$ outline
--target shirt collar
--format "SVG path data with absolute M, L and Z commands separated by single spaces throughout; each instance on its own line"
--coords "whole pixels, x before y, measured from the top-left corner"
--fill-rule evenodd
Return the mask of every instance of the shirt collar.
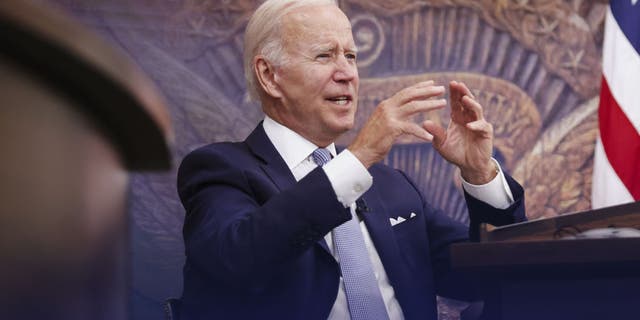
M 263 123 L 263 127 L 267 136 L 270 140 L 287 165 L 289 169 L 292 169 L 302 162 L 306 160 L 318 146 L 317 146 L 289 128 L 279 123 L 267 116 L 266 115 Z M 325 148 L 330 151 L 331 155 L 335 158 L 336 154 L 335 144 L 332 143 Z

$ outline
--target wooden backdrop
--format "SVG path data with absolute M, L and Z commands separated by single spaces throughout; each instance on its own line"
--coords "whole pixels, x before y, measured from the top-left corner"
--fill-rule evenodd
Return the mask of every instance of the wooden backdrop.
M 594 144 L 597 133 L 597 105 L 601 75 L 600 58 L 606 1 L 572 0 L 441 0 L 421 1 L 399 0 L 340 0 L 340 5 L 350 18 L 358 47 L 361 84 L 357 127 L 361 125 L 378 102 L 405 86 L 424 79 L 433 79 L 443 84 L 451 79 L 464 80 L 485 107 L 487 117 L 495 126 L 495 154 L 507 170 L 522 183 L 526 190 L 527 213 L 530 219 L 589 209 Z M 133 319 L 161 318 L 160 302 L 170 296 L 179 296 L 181 291 L 181 269 L 184 259 L 181 232 L 184 211 L 178 200 L 175 185 L 176 168 L 183 156 L 196 147 L 215 141 L 242 140 L 263 117 L 259 106 L 248 101 L 242 73 L 242 46 L 243 32 L 249 17 L 260 1 L 252 0 L 137 0 L 48 0 L 54 5 L 71 13 L 109 39 L 133 58 L 157 83 L 167 96 L 176 136 L 173 146 L 174 171 L 167 175 L 136 175 L 131 186 L 130 217 L 133 270 L 131 298 Z M 428 144 L 420 144 L 407 137 L 393 150 L 385 162 L 408 172 L 423 190 L 427 198 L 460 221 L 468 221 L 455 169 L 443 161 Z M 455 319 L 456 304 L 446 304 L 441 311 L 441 319 Z M 428 116 L 446 124 L 447 111 Z M 339 142 L 346 145 L 354 134 L 347 134 Z

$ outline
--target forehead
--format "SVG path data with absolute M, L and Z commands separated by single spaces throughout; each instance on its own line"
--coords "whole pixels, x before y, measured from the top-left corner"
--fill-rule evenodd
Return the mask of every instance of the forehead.
M 350 22 L 341 10 L 337 6 L 331 5 L 322 5 L 320 6 L 308 6 L 297 8 L 286 14 L 282 20 L 282 36 L 285 44 L 307 43 L 311 42 L 318 43 L 339 41 L 342 45 L 354 46 Z

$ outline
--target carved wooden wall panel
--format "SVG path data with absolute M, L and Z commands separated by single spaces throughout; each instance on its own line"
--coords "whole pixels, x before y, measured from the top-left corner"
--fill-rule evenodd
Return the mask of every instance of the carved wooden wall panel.
M 600 59 L 605 1 L 569 0 L 441 0 L 421 1 L 399 0 L 339 0 L 340 5 L 352 21 L 354 35 L 360 51 L 361 102 L 356 124 L 359 128 L 378 102 L 405 86 L 423 79 L 433 79 L 443 84 L 452 79 L 464 80 L 486 108 L 487 117 L 496 127 L 495 155 L 526 188 L 528 218 L 550 216 L 588 208 L 591 183 L 592 157 L 597 128 L 596 112 L 600 81 Z M 183 212 L 175 190 L 175 168 L 185 154 L 198 146 L 215 141 L 240 140 L 248 134 L 262 117 L 259 105 L 248 102 L 242 72 L 242 33 L 249 17 L 259 1 L 159 0 L 130 1 L 118 0 L 55 0 L 55 4 L 72 13 L 110 39 L 135 59 L 163 90 L 169 100 L 176 137 L 174 147 L 174 172 L 163 175 L 138 175 L 132 180 L 131 193 L 134 315 L 149 316 L 159 300 L 180 294 L 183 251 L 181 232 Z M 466 212 L 455 170 L 434 153 L 431 147 L 406 137 L 392 151 L 385 162 L 407 171 L 434 204 L 442 207 L 457 220 L 467 221 Z M 446 125 L 447 111 L 427 115 Z M 339 142 L 345 145 L 354 135 L 348 133 Z

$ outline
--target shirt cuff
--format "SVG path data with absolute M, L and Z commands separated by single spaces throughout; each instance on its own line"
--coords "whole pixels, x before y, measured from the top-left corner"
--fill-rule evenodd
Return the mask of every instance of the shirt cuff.
M 471 196 L 492 206 L 499 209 L 505 209 L 514 203 L 513 196 L 500 165 L 496 160 L 492 158 L 498 169 L 498 173 L 494 179 L 487 183 L 482 185 L 476 185 L 469 183 L 462 178 L 462 184 L 465 191 Z
M 336 194 L 339 201 L 347 208 L 366 192 L 371 186 L 373 181 L 372 177 L 368 171 L 364 166 L 349 150 L 346 149 L 322 167 L 326 174 Z

